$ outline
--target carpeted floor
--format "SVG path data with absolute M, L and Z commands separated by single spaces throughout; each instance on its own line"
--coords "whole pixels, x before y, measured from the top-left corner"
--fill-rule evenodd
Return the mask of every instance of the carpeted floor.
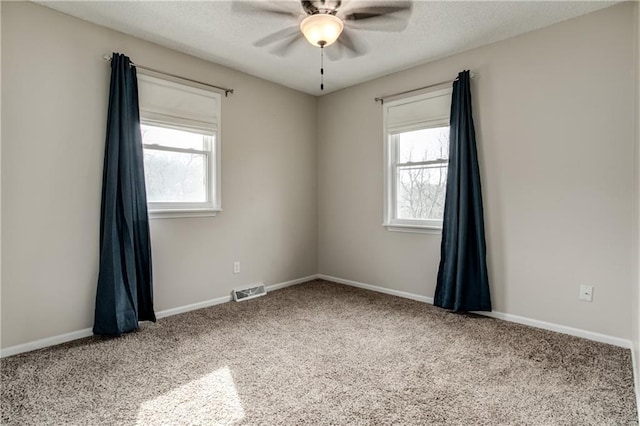
M 387 424 L 424 425 L 637 425 L 630 354 L 629 350 L 480 316 L 455 314 L 421 303 L 318 280 L 270 293 L 265 297 L 239 303 L 232 302 L 159 320 L 157 324 L 144 324 L 140 331 L 117 339 L 90 338 L 0 360 L 2 423 L 11 425 L 56 424 L 86 425 L 251 424 L 269 425 L 328 424 L 382 425 Z

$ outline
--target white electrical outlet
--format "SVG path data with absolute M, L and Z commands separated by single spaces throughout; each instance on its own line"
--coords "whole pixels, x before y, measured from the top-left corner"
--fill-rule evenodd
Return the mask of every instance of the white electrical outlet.
M 233 265 L 233 273 L 236 274 L 240 273 L 240 263 L 239 261 L 235 261 Z
M 583 301 L 592 302 L 593 298 L 593 286 L 584 285 L 580 285 L 580 294 L 579 299 Z

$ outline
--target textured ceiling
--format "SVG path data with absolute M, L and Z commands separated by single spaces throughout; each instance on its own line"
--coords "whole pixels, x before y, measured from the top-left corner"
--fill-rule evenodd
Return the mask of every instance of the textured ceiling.
M 384 32 L 359 29 L 352 31 L 356 42 L 366 48 L 367 53 L 362 56 L 331 61 L 325 58 L 325 90 L 321 93 L 319 81 L 320 49 L 301 41 L 296 43 L 285 57 L 276 56 L 266 47 L 254 47 L 253 42 L 284 28 L 297 25 L 304 16 L 273 15 L 251 12 L 252 4 L 224 1 L 62 1 L 37 1 L 39 3 L 67 14 L 254 75 L 310 94 L 319 95 L 466 50 L 501 40 L 609 6 L 618 2 L 574 1 L 547 1 L 541 2 L 519 1 L 414 1 L 407 27 L 401 32 Z M 267 2 L 273 7 L 302 12 L 299 1 L 290 0 L 281 2 Z M 379 3 L 394 3 L 354 0 L 343 0 L 342 8 L 363 6 Z

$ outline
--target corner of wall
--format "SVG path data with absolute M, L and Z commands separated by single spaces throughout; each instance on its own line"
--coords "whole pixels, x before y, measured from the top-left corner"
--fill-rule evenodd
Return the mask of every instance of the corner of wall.
M 320 96 L 315 96 L 316 119 L 315 122 L 315 153 L 316 177 L 315 175 L 316 183 L 316 257 L 315 262 L 316 268 L 316 274 L 320 274 L 320 161 L 319 157 L 320 149 L 319 143 L 320 139 L 319 131 L 320 127 L 319 122 L 320 124 Z

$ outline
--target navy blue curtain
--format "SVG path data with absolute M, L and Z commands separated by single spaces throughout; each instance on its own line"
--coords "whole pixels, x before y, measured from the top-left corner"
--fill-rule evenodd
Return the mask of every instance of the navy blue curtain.
M 103 174 L 100 231 L 100 261 L 93 333 L 104 335 L 120 335 L 137 329 L 139 321 L 156 321 L 153 307 L 151 251 L 143 163 L 143 156 L 139 117 L 138 92 L 136 71 L 129 58 L 114 52 L 111 62 L 111 76 Z
M 434 305 L 457 312 L 474 311 L 491 311 L 491 305 L 486 260 L 486 249 L 480 177 L 472 112 L 469 71 L 462 71 L 453 85 L 453 89 L 450 122 L 450 149 L 441 248 L 441 257 L 434 300 Z

